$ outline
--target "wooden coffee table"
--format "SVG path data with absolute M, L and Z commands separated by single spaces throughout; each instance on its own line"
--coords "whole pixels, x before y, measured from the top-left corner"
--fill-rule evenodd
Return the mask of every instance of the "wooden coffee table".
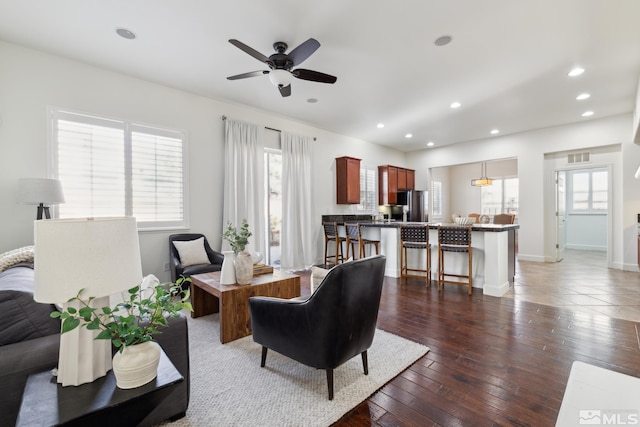
M 193 309 L 191 316 L 195 318 L 213 313 L 220 312 L 220 340 L 223 344 L 246 336 L 251 335 L 251 324 L 249 304 L 249 296 L 265 296 L 283 298 L 292 298 L 300 296 L 300 277 L 289 273 L 276 270 L 271 273 L 254 276 L 250 285 L 220 285 L 220 272 L 191 275 L 191 302 Z

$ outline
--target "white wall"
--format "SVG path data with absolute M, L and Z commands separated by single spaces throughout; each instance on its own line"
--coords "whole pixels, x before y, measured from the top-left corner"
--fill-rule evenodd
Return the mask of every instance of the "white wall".
M 570 214 L 568 213 L 566 223 L 566 249 L 588 250 L 601 251 L 607 251 L 607 230 L 608 224 L 606 215 Z
M 320 255 L 320 214 L 350 212 L 353 207 L 335 205 L 335 157 L 350 156 L 361 158 L 364 164 L 393 164 L 404 165 L 405 157 L 401 152 L 329 132 L 292 120 L 243 106 L 206 98 L 48 54 L 0 41 L 0 196 L 4 202 L 0 206 L 0 253 L 33 243 L 32 223 L 35 216 L 35 207 L 18 205 L 16 191 L 18 179 L 24 177 L 47 177 L 50 172 L 47 165 L 47 105 L 53 105 L 91 113 L 184 130 L 188 132 L 190 195 L 190 231 L 205 233 L 214 248 L 220 248 L 222 227 L 223 129 L 222 115 L 294 133 L 316 137 L 314 148 L 314 177 L 313 184 L 318 222 L 317 239 L 318 259 Z M 142 232 L 140 238 L 144 273 L 155 273 L 161 280 L 169 280 L 169 274 L 163 271 L 163 265 L 168 259 L 167 236 L 172 232 Z
M 640 77 L 639 79 L 638 86 L 636 96 L 636 100 L 634 112 L 633 117 L 633 121 L 632 130 L 633 128 L 634 141 L 636 144 L 640 144 Z
M 526 132 L 420 151 L 413 153 L 407 159 L 407 167 L 416 169 L 417 179 L 428 179 L 426 168 L 456 165 L 502 158 L 516 158 L 518 167 L 520 203 L 519 210 L 519 258 L 524 260 L 543 261 L 553 258 L 550 248 L 555 239 L 554 224 L 545 219 L 545 205 L 548 201 L 546 195 L 553 194 L 553 177 L 545 174 L 544 159 L 546 153 L 617 144 L 622 146 L 619 180 L 614 181 L 611 243 L 612 247 L 612 261 L 616 266 L 627 269 L 636 269 L 635 234 L 636 212 L 640 212 L 640 186 L 633 176 L 640 162 L 640 148 L 632 144 L 632 114 L 625 114 L 616 116 Z

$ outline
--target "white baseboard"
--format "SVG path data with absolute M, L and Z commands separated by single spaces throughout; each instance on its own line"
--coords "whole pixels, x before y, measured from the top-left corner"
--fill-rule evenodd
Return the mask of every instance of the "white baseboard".
M 596 245 L 588 245 L 570 244 L 566 244 L 566 248 L 568 249 L 577 250 L 598 251 L 604 252 L 608 251 L 606 246 Z
M 486 284 L 484 285 L 483 294 L 486 295 L 497 297 L 501 297 L 509 291 L 510 285 L 508 281 L 500 285 L 495 286 L 491 286 Z
M 549 262 L 544 256 L 528 255 L 519 253 L 518 255 L 517 253 L 517 259 L 520 261 L 524 261 L 543 262 Z

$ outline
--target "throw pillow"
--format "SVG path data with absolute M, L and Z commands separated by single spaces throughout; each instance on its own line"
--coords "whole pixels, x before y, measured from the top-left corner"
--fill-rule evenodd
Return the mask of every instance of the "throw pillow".
M 311 271 L 311 276 L 310 291 L 312 295 L 315 290 L 331 269 L 325 269 L 320 267 L 312 266 Z
M 327 269 L 319 267 L 312 266 L 311 271 L 311 277 L 310 290 L 312 295 L 315 290 L 329 272 L 332 269 Z M 354 259 L 350 257 L 346 262 L 350 262 Z
M 202 237 L 197 239 L 189 241 L 173 241 L 174 246 L 178 252 L 181 263 L 183 267 L 200 264 L 211 264 L 204 247 L 204 237 Z

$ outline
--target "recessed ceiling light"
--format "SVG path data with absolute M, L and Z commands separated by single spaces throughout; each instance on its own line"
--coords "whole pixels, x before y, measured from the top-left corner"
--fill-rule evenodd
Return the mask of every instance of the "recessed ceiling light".
M 382 123 L 378 123 L 377 126 L 377 128 L 381 129 L 384 128 L 384 124 Z
M 595 113 L 592 111 L 587 111 L 582 114 L 583 117 L 588 117 L 593 115 Z
M 431 147 L 435 145 L 434 142 L 431 141 L 426 144 L 428 147 Z
M 499 133 L 500 131 L 497 129 L 493 129 L 489 132 L 494 135 Z
M 454 102 L 450 104 L 450 108 L 455 109 L 460 107 L 461 105 L 461 103 L 459 102 Z
M 583 68 L 577 67 L 573 69 L 568 73 L 568 76 L 573 77 L 581 75 L 585 70 Z
M 584 100 L 590 98 L 590 94 L 586 93 L 582 93 L 576 97 L 576 100 Z
M 136 38 L 136 34 L 131 31 L 127 29 L 123 28 L 117 28 L 116 31 L 117 34 L 122 37 L 126 39 L 130 39 L 131 40 Z
M 452 37 L 447 35 L 446 35 L 439 37 L 435 40 L 434 44 L 437 46 L 444 46 L 448 44 L 452 41 Z
M 315 98 L 310 98 L 306 100 L 308 101 L 306 102 L 311 103 L 316 103 L 319 101 Z
M 405 138 L 411 138 L 414 136 L 410 133 L 407 133 L 405 136 Z

